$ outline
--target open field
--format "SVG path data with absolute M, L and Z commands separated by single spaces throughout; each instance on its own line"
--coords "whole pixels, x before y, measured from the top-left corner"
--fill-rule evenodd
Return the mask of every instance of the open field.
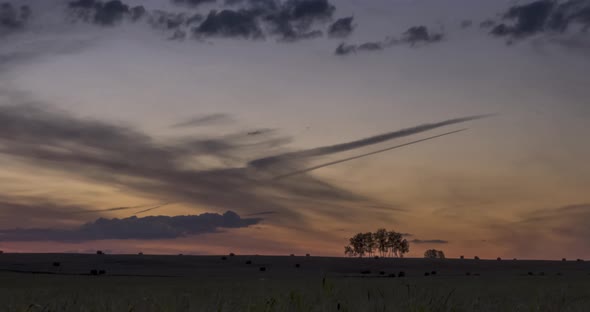
M 363 259 L 304 257 L 228 256 L 224 259 L 220 256 L 160 256 L 138 255 L 2 254 L 0 258 L 0 311 L 7 311 L 587 311 L 590 304 L 590 262 L 488 260 Z M 91 275 L 91 270 L 104 270 L 106 274 L 97 276 Z M 401 271 L 406 277 L 398 277 Z

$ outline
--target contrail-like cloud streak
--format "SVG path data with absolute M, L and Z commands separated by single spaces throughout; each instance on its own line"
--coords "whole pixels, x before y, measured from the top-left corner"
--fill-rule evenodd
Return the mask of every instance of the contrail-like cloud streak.
M 279 180 L 293 176 L 302 174 L 322 168 L 334 165 L 353 160 L 377 154 L 392 150 L 411 145 L 426 141 L 461 132 L 468 130 L 466 129 L 462 129 L 450 132 L 449 132 L 419 140 L 414 141 L 380 150 L 375 151 L 368 153 L 347 158 L 322 164 L 312 167 L 301 170 L 278 176 L 273 178 L 274 181 Z
M 302 151 L 294 152 L 258 159 L 250 162 L 249 165 L 256 168 L 262 168 L 284 161 L 295 160 L 347 151 L 391 140 L 416 134 L 449 125 L 490 117 L 492 115 L 478 115 L 467 117 L 452 119 L 436 123 L 419 125 L 419 126 L 404 129 L 350 142 L 311 149 Z

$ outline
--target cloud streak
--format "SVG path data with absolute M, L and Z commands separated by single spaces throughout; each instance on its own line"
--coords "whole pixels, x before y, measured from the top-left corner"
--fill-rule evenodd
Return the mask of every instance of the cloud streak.
M 209 213 L 185 216 L 152 216 L 140 218 L 132 217 L 121 219 L 107 219 L 101 218 L 83 225 L 78 228 L 70 230 L 48 229 L 22 229 L 0 230 L 0 241 L 47 241 L 76 242 L 100 240 L 121 239 L 153 240 L 162 239 L 170 239 L 217 232 L 221 229 L 242 228 L 261 223 L 262 218 L 242 218 L 234 212 L 228 211 L 223 214 Z
M 455 131 L 449 132 L 419 140 L 414 141 L 407 143 L 371 152 L 331 162 L 322 164 L 312 167 L 282 175 L 275 177 L 274 180 L 279 180 L 293 176 L 313 171 L 322 168 L 346 162 L 370 156 L 400 148 L 411 145 L 431 140 L 445 136 L 468 130 L 466 129 L 462 129 Z

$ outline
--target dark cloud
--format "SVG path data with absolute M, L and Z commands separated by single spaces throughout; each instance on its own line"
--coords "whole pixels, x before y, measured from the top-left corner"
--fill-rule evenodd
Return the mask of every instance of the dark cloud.
M 32 14 L 32 9 L 27 5 L 16 6 L 9 2 L 5 2 L 0 4 L 0 35 L 4 34 L 20 29 L 24 28 L 30 18 Z
M 204 4 L 207 4 L 216 3 L 216 0 L 172 0 L 173 3 L 179 5 L 184 5 L 194 7 Z
M 361 44 L 351 44 L 341 43 L 336 49 L 334 53 L 336 55 L 347 55 L 359 52 L 365 52 L 380 51 L 401 44 L 407 44 L 411 46 L 422 45 L 437 42 L 443 40 L 443 34 L 439 33 L 431 33 L 426 26 L 416 26 L 410 28 L 402 34 L 402 39 L 396 39 L 393 37 L 389 37 L 382 41 L 368 42 Z
M 242 218 L 234 212 L 228 211 L 223 214 L 209 213 L 199 215 L 177 216 L 151 216 L 140 218 L 135 216 L 122 219 L 107 219 L 101 218 L 93 222 L 86 223 L 78 228 L 71 230 L 47 229 L 18 229 L 0 230 L 0 241 L 59 241 L 63 242 L 120 239 L 136 239 L 140 240 L 171 239 L 201 234 L 218 232 L 220 229 L 248 227 L 259 223 L 263 220 L 259 218 Z
M 500 37 L 509 37 L 513 39 L 518 39 L 545 33 L 563 33 L 572 29 L 574 25 L 580 26 L 582 32 L 586 32 L 590 27 L 590 2 L 586 0 L 552 1 L 553 0 L 539 0 L 533 2 L 521 5 L 516 5 L 507 10 L 502 17 L 505 23 L 498 24 L 491 30 L 491 34 Z
M 331 20 L 335 7 L 326 0 L 289 0 L 281 4 L 275 6 L 271 5 L 263 5 L 253 2 L 252 10 L 261 14 L 262 20 L 269 29 L 271 33 L 280 36 L 280 41 L 293 41 L 316 38 L 323 35 L 322 31 L 310 29 L 317 24 L 322 24 Z
M 194 127 L 215 124 L 224 124 L 229 123 L 234 121 L 229 115 L 225 114 L 211 114 L 209 115 L 194 117 L 171 126 L 173 128 L 177 128 Z
M 427 43 L 436 42 L 442 40 L 443 35 L 438 33 L 432 34 L 434 33 L 429 32 L 428 28 L 424 26 L 415 26 L 410 28 L 404 33 L 402 37 L 402 41 L 413 45 L 421 43 Z
M 414 239 L 414 240 L 409 241 L 414 244 L 448 244 L 449 242 L 449 241 L 437 239 L 425 240 L 418 239 Z
M 464 21 L 461 21 L 460 26 L 463 30 L 464 29 L 472 27 L 473 23 L 473 21 L 471 20 L 463 20 Z
M 145 8 L 141 6 L 131 7 L 118 0 L 113 0 L 105 2 L 96 0 L 77 0 L 68 2 L 68 7 L 76 18 L 83 21 L 92 23 L 103 26 L 112 26 L 126 19 L 133 21 L 135 21 L 143 17 L 146 12 Z
M 236 11 L 232 10 L 223 10 L 219 12 L 213 10 L 208 14 L 206 18 L 199 26 L 194 29 L 194 33 L 198 36 L 217 37 L 235 37 L 249 39 L 253 39 L 264 38 L 263 33 L 258 22 L 257 14 L 251 11 L 245 10 L 240 10 Z
M 487 29 L 493 27 L 496 23 L 496 22 L 490 19 L 483 21 L 479 24 L 479 27 L 483 29 Z
M 341 18 L 337 20 L 332 24 L 331 24 L 329 28 L 328 33 L 330 37 L 341 38 L 348 37 L 353 31 L 355 27 L 353 24 L 354 17 L 350 15 L 350 17 Z

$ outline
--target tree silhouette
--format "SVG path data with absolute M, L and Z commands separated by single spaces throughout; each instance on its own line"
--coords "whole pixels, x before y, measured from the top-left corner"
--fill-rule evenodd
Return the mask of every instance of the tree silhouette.
M 402 258 L 404 254 L 409 253 L 409 242 L 405 239 L 403 239 L 403 235 L 394 231 L 388 231 L 382 227 L 375 232 L 358 233 L 349 239 L 349 245 L 344 247 L 344 254 L 351 257 L 355 256 L 362 257 L 366 255 L 371 256 L 378 252 L 381 257 L 398 257 Z
M 424 251 L 424 258 L 435 259 L 445 259 L 445 256 L 443 251 L 441 250 L 431 249 Z

